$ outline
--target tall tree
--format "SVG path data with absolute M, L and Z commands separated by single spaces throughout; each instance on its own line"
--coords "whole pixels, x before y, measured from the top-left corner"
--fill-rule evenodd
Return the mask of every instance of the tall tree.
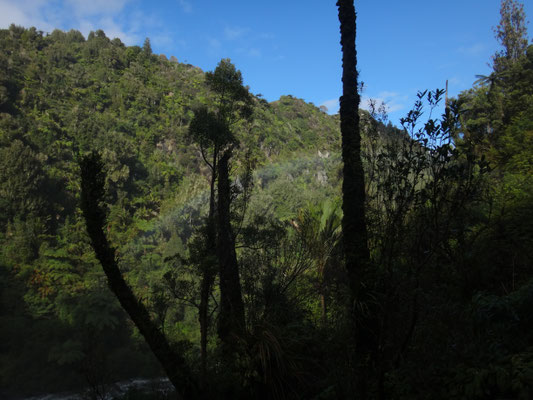
M 370 258 L 367 240 L 367 230 L 365 218 L 365 186 L 364 173 L 361 156 L 361 139 L 358 110 L 360 99 L 358 92 L 357 53 L 355 44 L 356 32 L 356 14 L 353 0 L 337 0 L 341 38 L 343 75 L 342 73 L 343 93 L 340 99 L 340 124 L 342 140 L 343 178 L 342 190 L 343 194 L 343 217 L 342 222 L 344 255 L 351 297 L 350 302 L 353 321 L 355 347 L 353 355 L 358 358 L 354 361 L 361 367 L 356 369 L 355 385 L 358 398 L 366 398 L 366 381 L 368 352 L 370 351 L 369 340 L 371 335 L 368 328 L 367 316 L 364 310 L 369 308 L 364 304 L 368 301 L 369 286 L 367 281 L 370 263 Z
M 511 62 L 518 60 L 521 56 L 525 54 L 528 45 L 527 26 L 526 16 L 523 8 L 523 4 L 515 0 L 502 0 L 500 8 L 500 24 L 493 28 L 496 38 L 505 49 L 496 53 L 493 57 L 495 72 L 500 72 Z
M 230 219 L 231 189 L 231 184 L 229 176 L 229 161 L 231 157 L 231 149 L 227 149 L 219 161 L 218 168 L 217 247 L 217 255 L 219 264 L 220 284 L 220 290 L 221 294 L 220 303 L 219 325 L 218 329 L 220 337 L 224 344 L 229 345 L 229 349 L 235 348 L 235 341 L 238 336 L 242 337 L 242 333 L 245 325 L 244 310 L 238 266 L 235 248 L 235 242 Z
M 205 237 L 203 243 L 203 255 L 199 265 L 201 277 L 200 290 L 199 315 L 201 351 L 201 364 L 202 374 L 205 378 L 207 363 L 207 338 L 209 326 L 209 298 L 211 294 L 217 270 L 216 213 L 216 182 L 220 152 L 235 140 L 230 132 L 214 112 L 208 111 L 206 107 L 196 112 L 189 128 L 189 135 L 199 145 L 202 156 L 211 171 L 209 209 L 205 229 Z
M 244 311 L 238 267 L 235 249 L 235 242 L 230 222 L 231 188 L 229 176 L 229 165 L 233 149 L 237 144 L 234 133 L 235 125 L 243 119 L 250 120 L 252 116 L 252 98 L 247 88 L 243 86 L 242 73 L 227 59 L 222 59 L 213 73 L 206 73 L 206 81 L 209 87 L 214 92 L 216 99 L 215 106 L 218 124 L 223 127 L 222 132 L 234 140 L 228 141 L 222 153 L 217 166 L 218 190 L 217 223 L 217 252 L 220 280 L 220 308 L 218 332 L 222 342 L 230 348 L 234 348 L 234 339 L 241 334 L 244 328 Z
M 202 367 L 205 372 L 209 299 L 214 279 L 215 270 L 212 266 L 212 260 L 217 259 L 221 281 L 220 285 L 221 295 L 219 334 L 223 342 L 229 341 L 235 332 L 232 327 L 244 328 L 244 315 L 234 240 L 231 230 L 230 218 L 231 188 L 229 178 L 229 162 L 233 149 L 238 143 L 234 133 L 234 126 L 243 119 L 250 119 L 252 112 L 252 98 L 247 88 L 243 86 L 242 75 L 228 59 L 222 59 L 214 71 L 206 73 L 206 82 L 213 95 L 214 100 L 212 106 L 213 112 L 204 107 L 196 112 L 189 129 L 189 134 L 199 144 L 202 156 L 211 171 L 210 184 L 210 202 L 206 233 L 206 259 L 202 268 L 202 278 L 199 317 L 201 329 Z M 216 184 L 218 178 L 218 206 L 216 203 Z
M 468 141 L 477 142 L 477 153 L 483 153 L 494 165 L 501 166 L 506 163 L 511 155 L 506 151 L 502 152 L 514 135 L 509 135 L 509 126 L 521 119 L 520 115 L 528 112 L 529 100 L 533 94 L 532 87 L 531 61 L 533 57 L 533 45 L 528 46 L 527 25 L 526 16 L 522 4 L 514 0 L 502 0 L 500 11 L 500 23 L 494 30 L 496 39 L 504 48 L 492 56 L 493 66 L 493 72 L 487 76 L 479 75 L 475 87 L 459 94 L 461 109 L 461 119 L 464 131 L 463 137 Z M 517 148 L 525 149 L 522 145 Z
M 358 110 L 360 99 L 357 89 L 357 54 L 355 45 L 356 27 L 356 15 L 353 0 L 339 0 L 338 3 L 341 37 L 343 73 L 342 77 L 343 87 L 343 93 L 340 99 L 340 125 L 342 138 L 343 180 L 343 217 L 342 222 L 345 259 L 353 301 L 357 300 L 363 279 L 369 264 L 369 252 L 367 242 L 367 231 L 365 217 L 365 191 L 364 174 L 361 156 L 361 139 Z

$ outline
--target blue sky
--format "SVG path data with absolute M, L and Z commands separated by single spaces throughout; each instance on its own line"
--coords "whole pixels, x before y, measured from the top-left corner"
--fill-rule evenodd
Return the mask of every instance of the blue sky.
M 290 94 L 318 105 L 326 105 L 331 112 L 336 112 L 338 98 L 341 92 L 341 59 L 337 13 L 334 0 L 271 0 L 267 1 L 221 0 L 0 0 L 0 27 L 6 28 L 12 23 L 51 32 L 54 28 L 80 30 L 85 36 L 92 30 L 103 29 L 109 38 L 118 37 L 128 45 L 141 45 L 146 37 L 150 38 L 153 52 L 177 57 L 180 62 L 186 62 L 211 71 L 221 58 L 229 57 L 243 73 L 244 80 L 254 94 L 261 94 L 269 101 L 277 100 L 281 95 Z M 412 106 L 418 90 L 443 88 L 447 78 L 452 96 L 472 86 L 476 74 L 487 74 L 490 70 L 487 64 L 498 47 L 491 28 L 498 24 L 500 0 L 375 0 L 355 2 L 358 16 L 357 46 L 360 77 L 365 83 L 362 107 L 369 97 L 386 101 L 391 121 L 396 124 Z M 525 10 L 528 17 L 533 17 L 533 1 L 525 0 Z

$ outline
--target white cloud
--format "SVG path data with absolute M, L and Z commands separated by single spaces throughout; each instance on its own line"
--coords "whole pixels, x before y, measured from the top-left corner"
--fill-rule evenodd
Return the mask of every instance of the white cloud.
M 117 37 L 121 39 L 126 45 L 133 45 L 139 43 L 142 39 L 139 35 L 135 33 L 130 31 L 126 31 L 124 26 L 122 26 L 116 22 L 113 18 L 106 17 L 99 20 L 98 28 L 96 29 L 101 29 L 105 32 L 106 36 L 112 39 Z
M 385 101 L 383 100 L 385 99 L 374 97 L 371 98 L 367 96 L 361 96 L 360 101 L 360 108 L 369 111 L 371 111 L 371 106 L 372 102 L 376 102 L 373 104 L 378 104 L 378 105 Z
M 92 22 L 88 20 L 83 20 L 85 21 L 79 21 L 77 30 L 78 30 L 86 37 L 92 31 L 94 31 L 98 29 Z
M 405 106 L 404 104 L 396 103 L 390 103 L 392 104 L 385 103 L 386 108 L 388 113 L 399 111 L 405 108 Z
M 27 15 L 15 5 L 8 2 L 2 1 L 0 4 L 0 26 L 4 28 L 9 27 L 11 23 L 18 25 L 26 26 L 29 25 L 29 16 Z
M 130 0 L 65 0 L 65 5 L 70 7 L 74 13 L 78 16 L 84 17 L 96 15 L 113 15 L 119 13 Z
M 339 108 L 339 100 L 338 98 L 334 98 L 334 99 L 327 100 L 321 103 L 320 106 L 325 106 L 327 109 L 329 114 L 335 114 L 338 112 Z
M 126 5 L 132 1 L 130 0 L 64 0 L 65 4 L 62 25 L 64 26 L 68 24 L 79 30 L 86 36 L 92 31 L 102 29 L 109 38 L 119 38 L 127 45 L 139 44 L 144 37 L 136 33 L 140 24 L 136 23 L 140 16 L 134 14 L 128 18 L 126 23 L 121 21 L 120 16 Z
M 140 44 L 145 37 L 138 32 L 146 31 L 146 27 L 154 23 L 151 19 L 132 7 L 126 8 L 134 0 L 59 0 L 52 2 L 45 0 L 0 0 L 0 28 L 7 28 L 12 23 L 26 27 L 34 26 L 38 29 L 47 32 L 51 32 L 55 29 L 69 30 L 76 29 L 86 36 L 92 31 L 102 29 L 109 38 L 119 37 L 126 45 Z
M 368 111 L 371 111 L 371 107 L 372 101 L 378 108 L 382 103 L 385 105 L 385 109 L 387 113 L 392 113 L 401 110 L 405 108 L 405 101 L 409 100 L 407 95 L 400 95 L 400 94 L 396 92 L 386 91 L 381 91 L 378 95 L 374 97 L 364 96 L 361 97 L 360 107 Z
M 99 29 L 103 30 L 107 37 L 111 39 L 118 38 L 126 45 L 133 45 L 141 43 L 143 39 L 142 36 L 120 24 L 111 17 L 101 17 L 103 18 L 89 19 L 81 19 L 76 22 L 76 30 L 79 30 L 86 38 L 91 31 L 95 31 Z
M 0 0 L 0 28 L 7 28 L 12 24 L 28 27 L 34 26 L 38 29 L 51 32 L 54 28 L 43 16 L 41 12 L 42 7 L 46 4 L 46 0 Z

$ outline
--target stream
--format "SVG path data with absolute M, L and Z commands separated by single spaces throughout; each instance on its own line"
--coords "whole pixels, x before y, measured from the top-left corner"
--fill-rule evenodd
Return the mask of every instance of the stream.
M 146 379 L 138 378 L 118 382 L 111 384 L 105 386 L 105 393 L 92 397 L 92 393 L 91 388 L 86 388 L 85 390 L 77 392 L 66 392 L 49 394 L 45 394 L 17 399 L 15 400 L 91 400 L 95 398 L 98 400 L 112 400 L 122 396 L 132 389 L 142 392 L 151 393 L 158 392 L 165 397 L 174 390 L 173 386 L 167 378 Z

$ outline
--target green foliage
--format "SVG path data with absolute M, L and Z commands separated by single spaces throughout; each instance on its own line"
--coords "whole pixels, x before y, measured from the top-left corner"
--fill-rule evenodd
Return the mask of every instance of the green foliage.
M 10 221 L 17 217 L 22 217 L 31 214 L 38 215 L 42 215 L 46 213 L 46 199 L 44 198 L 45 182 L 46 176 L 44 172 L 42 162 L 35 153 L 34 151 L 19 140 L 14 140 L 9 146 L 1 149 L 0 154 L 0 211 L 4 224 Z
M 216 148 L 220 149 L 235 141 L 235 139 L 232 134 L 227 128 L 226 124 L 219 120 L 216 114 L 207 110 L 206 107 L 196 111 L 189 127 L 189 135 L 193 141 L 199 144 L 202 150 L 208 148 L 212 145 Z
M 343 301 L 346 297 L 346 278 L 338 251 L 341 236 L 335 204 L 342 180 L 338 118 L 290 95 L 269 104 L 242 86 L 242 75 L 229 60 L 222 60 L 214 71 L 205 74 L 197 68 L 153 55 L 149 45 L 128 47 L 97 30 L 85 40 L 78 31 L 45 33 L 12 25 L 0 33 L 0 127 L 0 385 L 8 395 L 85 387 L 99 388 L 125 377 L 162 375 L 160 367 L 106 286 L 105 278 L 93 254 L 77 203 L 98 200 L 108 211 L 98 215 L 128 283 L 170 341 L 184 353 L 194 372 L 200 371 L 198 305 L 203 267 L 216 265 L 205 251 L 205 221 L 208 216 L 212 170 L 203 159 L 212 162 L 213 150 L 235 147 L 232 169 L 232 213 L 247 328 L 232 368 L 220 352 L 214 328 L 208 330 L 207 392 L 217 399 L 217 387 L 236 391 L 246 397 L 259 393 L 265 398 L 348 398 L 353 391 L 351 372 L 355 361 L 348 358 L 349 323 Z M 420 121 L 425 103 L 435 108 L 443 92 L 424 92 L 400 129 L 385 125 L 377 116 L 360 110 L 370 250 L 374 266 L 370 287 L 376 317 L 369 319 L 377 351 L 369 355 L 369 397 L 377 397 L 380 389 L 392 399 L 437 399 L 530 398 L 533 386 L 531 269 L 532 265 L 533 46 L 523 47 L 523 15 L 517 2 L 505 2 L 497 35 L 506 50 L 494 58 L 494 72 L 450 103 L 443 118 Z M 94 151 L 101 155 L 99 163 L 107 173 L 90 199 L 80 199 L 78 160 Z M 216 322 L 220 290 L 215 277 L 208 318 Z M 85 163 L 86 174 L 95 170 Z
M 2 388 L 20 391 L 52 390 L 87 385 L 86 365 L 98 366 L 107 351 L 106 374 L 116 377 L 159 373 L 150 354 L 106 290 L 104 277 L 92 253 L 80 213 L 76 208 L 80 191 L 77 162 L 80 155 L 98 151 L 107 174 L 102 200 L 108 209 L 105 226 L 129 282 L 151 311 L 171 340 L 190 340 L 197 344 L 199 335 L 196 308 L 172 298 L 162 276 L 170 270 L 179 273 L 179 284 L 197 284 L 197 270 L 186 271 L 164 259 L 181 253 L 185 258 L 192 249 L 187 244 L 205 217 L 209 174 L 188 132 L 200 122 L 193 110 L 208 109 L 212 124 L 225 118 L 233 133 L 217 144 L 221 146 L 239 141 L 244 152 L 234 160 L 235 171 L 246 171 L 246 159 L 283 161 L 277 155 L 289 156 L 285 142 L 292 131 L 287 122 L 296 123 L 291 108 L 303 107 L 313 114 L 313 124 L 302 123 L 299 133 L 308 138 L 305 144 L 298 141 L 298 149 L 302 157 L 315 146 L 325 152 L 332 150 L 335 140 L 335 120 L 301 101 L 291 100 L 280 110 L 253 96 L 242 84 L 242 74 L 226 59 L 212 73 L 205 74 L 198 68 L 151 55 L 149 41 L 142 47 L 127 47 L 118 40 L 109 40 L 103 31 L 92 32 L 86 40 L 78 31 L 45 33 L 14 26 L 0 32 L 0 98 L 0 262 L 5 301 L 0 311 L 3 326 L 13 326 L 2 333 Z M 275 211 L 286 216 L 295 215 L 310 195 L 297 203 L 290 197 Z M 321 187 L 323 198 L 327 189 L 309 171 L 299 185 Z M 235 205 L 235 217 L 240 220 L 247 203 L 239 200 Z M 263 183 L 256 199 L 267 196 L 273 181 Z M 260 201 L 245 195 L 240 197 L 261 209 Z M 210 127 L 195 130 L 200 134 L 212 134 L 214 127 Z M 42 354 L 31 362 L 35 369 L 25 368 L 34 353 Z M 221 85 L 232 89 L 222 94 L 217 90 Z M 251 222 L 245 221 L 240 232 L 245 232 Z M 268 123 L 274 119 L 277 125 L 273 131 Z M 239 182 L 252 179 L 243 174 Z M 253 106 L 256 119 L 250 119 Z
M 508 66 L 509 62 L 513 62 L 519 59 L 525 52 L 528 45 L 527 27 L 526 16 L 522 4 L 515 0 L 502 0 L 500 10 L 501 17 L 499 25 L 494 28 L 495 37 L 505 49 L 496 54 L 493 58 L 495 70 L 497 71 Z

